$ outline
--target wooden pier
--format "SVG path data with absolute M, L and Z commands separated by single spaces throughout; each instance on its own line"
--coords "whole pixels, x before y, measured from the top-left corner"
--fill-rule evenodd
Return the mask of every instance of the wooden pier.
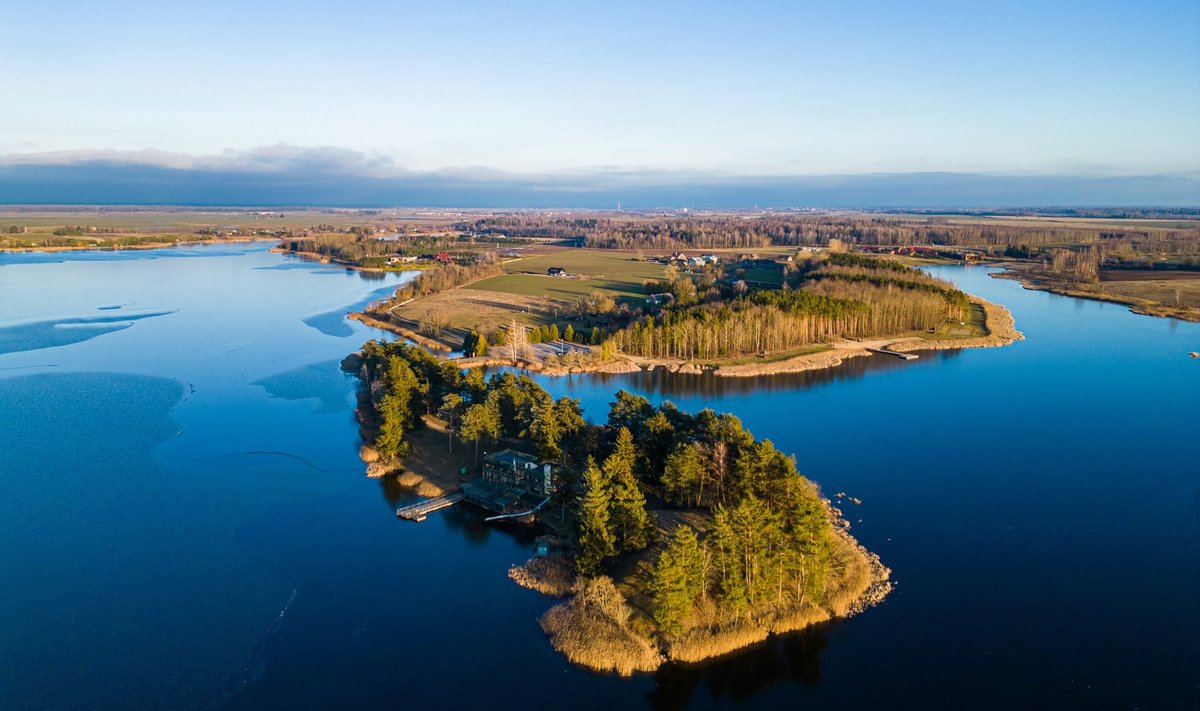
M 401 507 L 396 510 L 397 517 L 416 522 L 424 521 L 430 513 L 456 504 L 464 499 L 464 493 L 461 491 L 429 499 L 425 499 Z
M 867 348 L 866 350 L 873 353 L 893 356 L 905 360 L 914 360 L 920 357 L 917 354 L 911 353 L 905 353 L 888 350 L 887 349 Z

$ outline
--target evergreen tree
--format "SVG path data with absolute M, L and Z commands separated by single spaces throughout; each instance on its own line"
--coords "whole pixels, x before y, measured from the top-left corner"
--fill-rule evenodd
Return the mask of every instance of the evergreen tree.
M 697 598 L 702 594 L 705 585 L 703 553 L 692 527 L 680 524 L 674 530 L 652 573 L 651 584 L 654 603 L 654 618 L 660 629 L 667 635 L 677 635 L 683 631 L 683 623 L 691 612 Z
M 686 442 L 680 442 L 666 459 L 662 479 L 662 483 L 668 500 L 678 505 L 699 505 L 700 501 L 701 482 L 704 468 L 699 452 L 694 444 Z
M 614 451 L 605 461 L 603 467 L 605 476 L 612 486 L 612 522 L 620 549 L 626 551 L 639 550 L 649 545 L 653 532 L 653 526 L 646 508 L 646 502 L 634 473 L 637 455 L 631 432 L 624 427 L 619 431 Z
M 536 409 L 529 429 L 531 441 L 539 457 L 544 460 L 557 460 L 561 454 L 559 444 L 563 435 L 554 402 Z
M 500 413 L 490 401 L 473 405 L 466 410 L 461 419 L 460 435 L 464 440 L 475 442 L 475 455 L 476 465 L 478 462 L 478 450 L 480 441 L 486 438 L 492 442 L 499 437 L 501 433 Z
M 391 457 L 404 456 L 410 452 L 411 448 L 404 438 L 407 431 L 404 426 L 408 419 L 407 406 L 400 397 L 392 393 L 388 393 L 383 396 L 378 408 L 380 420 L 379 432 L 375 440 L 375 448 L 384 458 Z
M 582 481 L 583 489 L 578 516 L 578 541 L 579 549 L 576 559 L 576 568 L 579 575 L 592 576 L 599 574 L 602 560 L 616 553 L 615 541 L 611 527 L 611 497 L 607 480 L 603 472 L 596 464 L 593 458 L 589 457 Z
M 616 399 L 610 405 L 608 420 L 609 426 L 615 428 L 627 428 L 633 433 L 637 433 L 639 440 L 645 433 L 646 422 L 654 413 L 654 409 L 649 400 L 642 396 L 633 394 L 620 389 L 616 394 Z
M 456 393 L 452 393 L 445 396 L 442 401 L 442 404 L 438 411 L 438 415 L 446 424 L 449 442 L 449 449 L 452 454 L 453 448 L 453 437 L 456 427 L 464 409 L 464 403 L 462 397 Z
M 744 576 L 745 564 L 738 538 L 730 521 L 729 511 L 721 505 L 715 512 L 712 528 L 708 539 L 713 557 L 718 586 L 717 599 L 730 616 L 736 618 L 745 613 L 750 606 Z

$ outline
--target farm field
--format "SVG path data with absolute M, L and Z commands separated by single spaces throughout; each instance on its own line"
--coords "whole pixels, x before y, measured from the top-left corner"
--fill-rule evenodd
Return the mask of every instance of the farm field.
M 572 274 L 591 276 L 605 276 L 611 279 L 636 280 L 639 286 L 642 280 L 662 278 L 664 268 L 660 265 L 639 260 L 633 252 L 610 250 L 567 249 L 514 260 L 504 264 L 505 270 L 512 273 L 527 273 L 546 274 L 547 270 L 553 267 L 560 267 Z
M 464 289 L 573 301 L 600 291 L 609 293 L 615 298 L 642 298 L 644 281 L 664 278 L 665 268 L 661 265 L 639 260 L 629 252 L 572 249 L 551 252 L 513 260 L 503 264 L 507 274 L 493 277 L 469 285 Z M 547 276 L 547 270 L 554 267 L 565 269 L 573 278 Z

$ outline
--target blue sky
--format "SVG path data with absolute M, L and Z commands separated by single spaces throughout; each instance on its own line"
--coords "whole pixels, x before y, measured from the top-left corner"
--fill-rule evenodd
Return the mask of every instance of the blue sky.
M 336 2 L 72 3 L 3 3 L 0 14 L 0 155 L 61 153 L 44 161 L 105 155 L 110 159 L 193 166 L 185 155 L 230 161 L 268 146 L 346 149 L 379 170 L 502 172 L 544 175 L 611 171 L 684 173 L 708 176 L 798 176 L 941 171 L 982 173 L 1096 176 L 1200 174 L 1200 2 L 1184 2 L 685 2 L 560 2 L 365 3 Z

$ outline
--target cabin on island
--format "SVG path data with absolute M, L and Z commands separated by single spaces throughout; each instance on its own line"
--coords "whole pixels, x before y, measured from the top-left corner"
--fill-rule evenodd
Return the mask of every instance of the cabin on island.
M 534 455 L 510 449 L 506 449 L 484 456 L 482 464 L 482 476 L 484 480 L 507 487 L 523 489 L 528 492 L 548 497 L 554 490 L 554 474 L 555 464 L 548 462 L 542 462 Z
M 547 271 L 548 276 L 560 277 L 564 277 L 568 275 L 565 269 L 560 267 L 550 267 Z

